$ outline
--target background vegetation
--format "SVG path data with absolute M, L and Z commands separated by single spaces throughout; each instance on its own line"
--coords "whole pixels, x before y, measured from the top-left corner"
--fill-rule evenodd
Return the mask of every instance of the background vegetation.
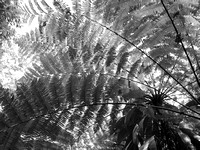
M 54 1 L 50 3 L 44 0 L 30 0 L 14 2 L 0 1 L 2 10 L 13 8 L 9 15 L 1 11 L 6 26 L 2 30 L 11 33 L 12 22 L 18 27 L 23 23 L 31 23 L 33 19 L 37 18 L 39 23 L 37 28 L 21 36 L 2 34 L 2 48 L 1 68 L 9 71 L 0 73 L 10 77 L 14 74 L 21 73 L 20 77 L 11 80 L 14 86 L 2 85 L 0 89 L 0 150 L 35 150 L 46 149 L 101 150 L 122 150 L 173 150 L 182 149 L 187 150 L 200 149 L 200 118 L 199 103 L 200 76 L 199 33 L 199 13 L 200 5 L 198 0 L 119 0 L 72 0 L 72 8 L 64 1 Z

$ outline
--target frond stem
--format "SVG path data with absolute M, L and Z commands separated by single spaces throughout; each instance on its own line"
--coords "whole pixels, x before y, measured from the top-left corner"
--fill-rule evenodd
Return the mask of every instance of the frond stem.
M 184 45 L 181 37 L 180 36 L 181 36 L 172 18 L 169 13 L 169 12 L 166 7 L 163 1 L 164 0 L 161 0 L 161 2 L 167 14 L 170 19 L 175 31 L 177 36 L 179 36 L 179 38 L 181 45 L 187 58 L 193 73 L 195 77 L 197 83 L 200 88 L 200 82 L 196 74 L 195 70 L 193 66 L 190 58 Z M 199 104 L 200 104 L 197 100 L 196 98 L 196 100 L 198 103 Z

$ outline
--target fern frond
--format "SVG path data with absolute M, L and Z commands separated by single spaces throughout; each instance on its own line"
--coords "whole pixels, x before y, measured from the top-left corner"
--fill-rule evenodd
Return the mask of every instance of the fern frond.
M 108 106 L 109 105 L 102 105 L 100 109 L 98 110 L 95 121 L 95 125 L 94 125 L 93 129 L 95 133 L 98 131 L 102 124 L 105 118 L 104 118 L 107 113 L 108 115 L 108 109 L 109 111 Z
M 92 92 L 94 88 L 94 74 L 95 76 L 94 72 L 89 73 L 91 74 L 85 75 L 85 77 L 83 77 L 83 81 L 81 89 L 80 98 L 80 102 L 84 104 L 90 104 L 92 101 Z
M 49 74 L 56 74 L 56 72 L 52 67 L 44 55 L 40 55 L 40 60 L 42 64 L 46 71 L 47 70 L 49 72 L 51 73 Z
M 90 33 L 88 38 L 88 42 L 91 47 L 93 47 L 93 44 L 94 46 L 97 40 L 98 42 L 98 38 L 101 36 L 99 35 L 104 36 L 100 34 L 102 34 L 104 30 L 101 26 L 95 25 L 94 24 L 91 26 Z M 100 45 L 102 44 L 100 43 L 99 43 Z
M 72 145 L 74 144 L 76 140 L 73 134 L 73 133 L 70 132 L 66 130 L 60 130 L 60 131 L 56 138 L 56 142 L 57 140 L 58 142 L 63 144 L 67 146 Z
M 16 143 L 17 145 L 18 139 L 19 139 L 21 134 L 23 130 L 23 125 L 20 125 L 13 128 L 10 128 L 8 131 L 8 133 L 6 137 L 5 136 L 5 141 L 3 145 L 3 148 L 1 149 L 13 149 L 11 148 L 15 149 L 16 147 Z
M 165 57 L 167 58 L 163 58 L 159 63 L 163 68 L 168 69 L 173 66 L 173 64 L 177 61 L 173 61 L 175 60 L 171 57 Z
M 129 75 L 127 76 L 132 77 L 133 76 L 137 76 L 137 74 L 139 70 L 139 68 L 141 65 L 142 60 L 140 59 L 137 60 L 137 61 L 133 63 L 130 69 Z
M 45 74 L 45 71 L 42 67 L 35 63 L 32 63 L 32 65 L 35 71 L 36 71 L 41 75 Z
M 5 143 L 6 139 L 7 134 L 8 136 L 8 131 L 7 130 L 5 131 L 0 131 L 1 135 L 0 133 L 0 145 L 4 145 L 2 144 Z M 1 146 L 0 146 L 1 149 L 3 147 Z
M 129 54 L 129 52 L 125 52 L 125 54 L 124 52 L 120 59 L 117 67 L 117 71 L 116 74 L 118 74 L 122 71 L 121 70 L 126 64 L 128 60 Z
M 93 3 L 95 8 L 98 9 L 102 7 L 102 6 L 106 6 L 107 3 L 109 3 L 109 0 L 108 1 L 104 0 L 100 1 L 99 0 L 95 0 Z
M 82 58 L 84 63 L 85 63 L 90 60 L 92 56 L 92 52 L 88 45 L 84 45 L 82 49 L 82 54 L 83 54 Z
M 72 115 L 69 117 L 68 122 L 69 122 L 68 127 L 70 130 L 74 130 L 74 127 L 78 125 L 78 120 L 79 122 L 82 115 L 83 112 L 79 110 L 81 109 L 75 109 Z
M 95 47 L 93 51 L 93 53 L 96 53 L 102 51 L 102 47 L 103 48 L 101 43 L 98 42 Z
M 80 17 L 81 13 L 81 1 L 79 0 L 74 0 L 72 1 L 73 9 L 74 10 L 77 17 Z
M 35 45 L 34 43 L 34 48 L 32 49 L 32 53 L 38 53 L 41 49 L 41 44 L 40 43 L 36 43 Z M 37 40 L 37 39 L 36 38 L 36 40 Z
M 59 114 L 59 117 L 57 125 L 61 127 L 62 128 L 66 128 L 66 123 L 68 120 L 68 119 L 72 113 L 69 111 L 65 109 Z
M 153 47 L 155 45 L 164 38 L 165 35 L 171 32 L 173 32 L 173 26 L 171 25 L 167 26 L 163 27 L 165 28 L 161 28 L 161 30 L 156 32 L 156 34 L 152 35 L 149 39 L 145 40 L 145 41 L 144 45 L 149 47 Z
M 56 71 L 58 74 L 63 72 L 62 71 L 60 68 L 61 68 L 61 67 L 57 60 L 56 59 L 53 55 L 49 53 L 49 54 L 46 55 L 48 61 L 51 65 L 54 70 L 56 70 Z
M 105 102 L 108 102 L 109 98 L 115 99 L 114 98 L 119 95 L 120 86 L 119 82 L 117 78 L 111 78 L 108 80 L 108 84 L 109 83 L 107 87 L 106 86 L 105 100 L 108 100 Z
M 33 30 L 32 31 L 31 29 L 30 34 L 31 41 L 35 42 L 36 40 L 35 34 Z
M 131 35 L 130 36 L 131 39 L 141 39 L 139 38 L 143 37 L 152 32 L 152 23 L 150 22 L 146 22 L 146 23 L 140 26 L 139 29 L 138 29 Z
M 14 124 L 16 124 L 22 122 L 23 115 L 21 118 L 20 113 L 19 115 L 16 109 L 15 110 L 14 97 L 10 97 L 10 95 L 8 91 L 3 90 L 1 93 L 1 95 L 0 100 L 4 109 L 3 108 L 3 112 L 7 115 L 8 123 L 10 126 Z
M 34 15 L 28 7 L 29 6 L 25 5 L 23 7 L 25 11 L 32 15 Z
M 28 143 L 32 144 L 31 145 L 33 149 L 49 149 L 53 150 L 62 149 L 62 146 L 58 144 L 54 143 L 50 141 L 47 141 L 43 139 L 39 140 L 38 138 L 38 140 L 34 140 Z
M 46 14 L 47 13 L 39 4 L 37 0 L 34 0 L 34 4 L 37 8 L 37 9 L 41 11 L 41 12 Z
M 31 96 L 32 96 L 31 102 L 33 105 L 33 109 L 37 110 L 37 113 L 40 114 L 46 113 L 49 110 L 51 110 L 49 104 L 47 103 L 49 99 L 48 95 L 45 85 L 44 81 L 40 79 L 36 80 L 38 79 L 33 79 L 30 85 Z
M 177 52 L 173 49 L 172 49 L 168 46 L 161 47 L 163 46 L 159 47 L 159 46 L 155 48 L 151 51 L 150 51 L 149 55 L 153 58 L 164 56 L 174 52 Z
M 79 102 L 80 95 L 79 92 L 80 94 L 81 81 L 81 77 L 76 74 L 71 74 L 65 86 L 66 99 L 69 104 L 69 107 L 72 107 Z
M 58 114 L 60 113 L 56 113 L 52 115 L 50 116 L 52 117 L 50 117 L 47 125 L 45 126 L 44 126 L 47 133 L 48 131 L 48 134 L 46 135 L 53 135 L 52 138 L 53 139 L 55 139 L 62 129 L 59 125 L 58 127 L 58 124 L 60 120 L 62 115 Z M 52 130 L 53 130 L 53 134 L 52 134 Z
M 28 3 L 31 9 L 35 15 L 39 15 L 39 14 L 35 9 L 33 5 L 35 4 L 32 4 L 31 0 L 28 0 Z M 30 24 L 29 23 L 29 25 L 30 25 Z
M 33 135 L 35 134 L 36 136 L 39 135 L 46 137 L 50 135 L 52 139 L 53 137 L 53 139 L 55 138 L 55 134 L 53 134 L 57 131 L 55 130 L 51 130 L 52 132 L 52 134 L 49 133 L 48 128 L 51 124 L 50 120 L 52 119 L 52 116 L 51 116 L 47 115 L 49 116 L 44 116 L 39 118 L 37 122 L 36 120 L 37 124 L 34 126 L 32 126 Z M 35 124 L 34 121 L 33 123 Z
M 93 120 L 95 115 L 94 115 L 96 111 L 96 106 L 92 106 L 88 108 L 86 108 L 86 110 L 80 121 L 79 132 L 78 133 L 78 137 L 80 137 L 84 132 L 88 125 L 91 121 L 92 120 Z
M 49 12 L 53 9 L 45 0 L 41 0 L 41 4 L 43 4 L 43 5 L 48 11 Z
M 106 62 L 106 65 L 108 68 L 115 59 L 116 57 L 116 48 L 114 46 L 110 48 L 110 51 L 109 49 L 107 56 L 108 54 Z
M 63 22 L 64 22 L 64 18 L 59 18 L 58 21 L 58 26 L 56 30 L 56 35 L 57 39 L 61 42 L 63 42 L 67 36 L 68 33 L 66 31 L 70 29 L 65 29 L 70 27 L 66 26 L 65 26 Z
M 34 116 L 35 111 L 34 110 L 31 103 L 28 101 L 30 101 L 29 98 L 31 98 L 26 95 L 31 93 L 28 92 L 28 87 L 24 84 L 20 84 L 19 86 L 18 84 L 16 91 L 17 99 L 21 100 L 20 101 L 20 105 L 19 103 L 20 106 L 18 106 L 19 110 L 19 112 L 21 112 L 25 119 L 26 120 Z
M 65 103 L 64 91 L 61 80 L 59 79 L 55 76 L 54 76 L 50 79 L 49 88 L 49 93 L 50 97 L 52 100 L 54 104 L 55 108 L 61 108 Z
M 70 60 L 68 54 L 66 53 L 59 52 L 59 56 L 60 62 L 64 71 L 66 72 L 70 71 L 69 72 L 71 72 L 70 69 L 71 71 L 72 66 L 70 62 Z
M 87 42 L 88 44 L 89 40 L 88 39 L 90 35 L 90 29 L 92 25 L 93 24 L 89 21 L 87 19 L 81 27 L 81 31 L 80 34 L 81 40 L 84 46 L 85 43 L 85 46 Z
M 81 5 L 82 7 L 81 11 L 83 12 L 81 13 L 87 16 L 90 17 L 92 12 L 93 12 L 92 7 L 92 2 L 90 1 L 83 1 Z
M 32 119 L 26 123 L 26 124 L 23 131 L 24 133 L 24 134 L 28 135 L 33 134 L 33 136 L 35 136 L 34 133 L 35 130 L 37 125 L 39 124 L 40 118 L 34 118 L 36 119 Z
M 103 93 L 105 89 L 103 88 L 105 88 L 106 80 L 106 76 L 105 76 L 102 74 L 100 74 L 96 83 L 96 86 L 93 93 L 93 103 L 100 103 L 102 100 Z
M 184 1 L 180 0 L 177 0 L 177 4 L 178 3 L 184 6 L 185 7 L 191 8 L 192 7 L 198 7 L 199 5 L 199 1 L 197 0 L 182 0 Z
M 0 114 L 0 132 L 6 131 L 7 128 L 9 128 L 9 126 L 6 120 L 6 118 L 5 114 L 1 113 Z M 1 144 L 0 143 L 0 145 L 1 145 Z
M 105 9 L 104 16 L 103 17 L 106 22 L 106 23 L 110 23 L 114 21 L 116 18 L 120 10 L 120 5 L 117 4 L 119 3 L 112 3 L 112 1 L 108 2 L 105 8 L 103 9 Z
M 71 60 L 72 61 L 76 58 L 77 54 L 77 49 L 73 48 L 71 46 L 68 48 L 68 52 Z
M 141 17 L 140 18 L 148 16 L 158 14 L 156 13 L 160 13 L 164 11 L 164 9 L 161 3 L 157 4 L 153 4 L 145 7 L 139 10 L 133 12 L 132 14 L 137 17 Z
M 28 71 L 35 77 L 40 77 L 41 76 L 38 72 L 31 68 L 28 68 Z
M 115 126 L 114 126 L 116 123 L 118 119 L 118 114 L 120 111 L 119 107 L 120 109 L 120 105 L 114 105 L 111 110 L 110 116 L 110 120 L 109 124 L 110 126 L 109 127 L 111 135 L 113 132 L 114 134 L 115 128 Z
M 73 106 L 76 100 L 74 98 L 74 91 L 73 90 L 77 91 L 76 90 L 78 89 L 73 89 L 72 85 L 73 87 L 73 79 L 72 75 L 71 75 L 68 80 L 65 86 L 65 90 L 67 101 L 71 107 L 72 106 Z
M 57 15 L 52 14 L 49 19 L 48 21 L 45 30 L 46 28 L 45 34 L 46 32 L 46 35 L 50 37 L 55 35 L 58 24 L 58 20 L 56 16 Z

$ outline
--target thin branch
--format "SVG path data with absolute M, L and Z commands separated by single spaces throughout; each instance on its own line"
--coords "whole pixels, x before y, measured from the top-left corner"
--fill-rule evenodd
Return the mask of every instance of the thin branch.
M 197 65 L 197 66 L 200 71 L 200 65 L 198 59 L 196 55 L 197 55 L 195 50 L 194 47 L 193 43 L 190 36 L 189 35 L 188 31 L 187 30 L 186 34 L 188 37 L 188 39 L 195 54 L 193 54 L 195 58 Z
M 179 38 L 181 45 L 187 58 L 193 73 L 197 82 L 199 87 L 200 87 L 200 82 L 196 74 L 195 70 L 193 66 L 190 58 L 184 45 L 182 40 L 181 35 L 178 30 L 172 18 L 169 13 L 169 12 L 164 3 L 163 0 L 161 0 L 161 2 L 167 14 L 170 19 L 173 26 L 175 30 L 177 38 Z M 200 104 L 197 99 L 195 100 L 199 103 L 197 104 Z
M 185 112 L 181 112 L 168 108 L 159 106 L 151 105 L 150 104 L 151 107 L 163 110 L 166 110 L 176 113 L 190 117 L 200 120 L 200 117 L 194 116 L 189 114 L 183 113 Z
M 163 87 L 167 87 L 167 86 L 169 83 L 170 76 L 169 78 L 169 75 L 164 85 L 163 86 Z M 174 68 L 175 70 L 176 63 L 174 63 L 173 67 L 170 69 L 171 74 Z M 180 54 L 179 54 L 176 59 L 175 62 L 179 62 L 178 61 L 178 60 L 180 56 Z M 171 87 L 170 86 L 164 90 L 163 91 L 164 94 L 166 90 L 167 91 L 169 87 L 170 90 Z M 174 85 L 173 87 L 175 87 Z M 167 93 L 166 92 L 166 94 L 167 94 Z
M 200 113 L 196 111 L 185 105 L 172 98 L 168 95 L 166 95 L 167 97 L 180 105 L 185 108 L 191 111 L 192 112 L 197 114 L 200 115 Z

